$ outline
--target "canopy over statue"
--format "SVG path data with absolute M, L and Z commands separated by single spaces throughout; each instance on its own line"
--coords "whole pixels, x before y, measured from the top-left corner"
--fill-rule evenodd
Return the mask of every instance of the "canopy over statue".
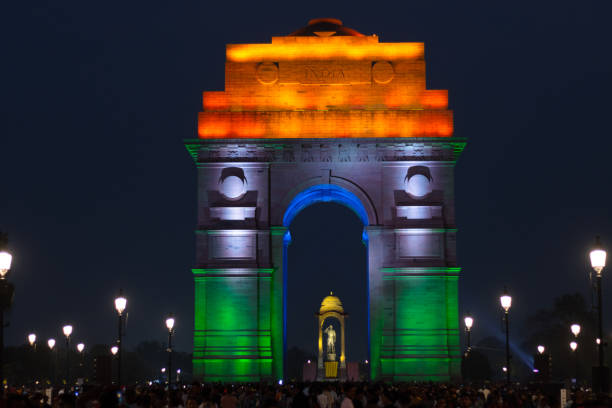
M 346 379 L 345 334 L 345 319 L 349 316 L 344 311 L 342 304 L 339 298 L 330 291 L 330 295 L 325 297 L 321 304 L 319 312 L 315 314 L 318 318 L 318 329 L 319 333 L 318 342 L 318 357 L 317 376 L 319 380 L 327 378 L 335 378 Z M 340 327 L 340 353 L 339 362 L 337 356 L 336 347 L 337 333 L 330 321 L 331 319 L 335 319 L 338 323 Z M 325 334 L 326 344 L 325 353 L 323 349 L 323 334 Z M 323 327 L 327 324 L 326 328 Z

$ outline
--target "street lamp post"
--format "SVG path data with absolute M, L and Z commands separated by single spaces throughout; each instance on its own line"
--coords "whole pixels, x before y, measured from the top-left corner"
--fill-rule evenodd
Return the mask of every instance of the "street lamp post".
M 56 339 L 50 338 L 47 342 L 50 351 L 49 352 L 50 358 L 49 356 L 50 368 L 50 373 L 51 371 L 50 378 L 50 382 L 53 387 L 53 385 L 55 377 L 54 362 L 53 355 L 53 349 L 56 343 Z
M 66 339 L 66 384 L 65 388 L 66 392 L 68 392 L 70 388 L 70 378 L 69 365 L 70 343 L 70 337 L 74 328 L 70 325 L 66 325 L 64 326 L 63 327 L 63 334 L 65 335 Z
M 83 378 L 84 366 L 84 354 L 83 352 L 85 348 L 85 344 L 83 343 L 78 343 L 76 347 L 78 352 L 80 356 L 80 363 L 79 361 L 80 372 L 81 378 Z
M 578 386 L 578 361 L 577 354 L 576 349 L 577 351 L 578 343 L 575 341 L 571 341 L 570 344 L 570 348 L 574 357 L 575 363 L 575 376 L 576 386 Z
M 506 335 L 506 371 L 505 369 L 507 383 L 510 383 L 511 374 L 510 359 L 509 334 L 509 310 L 511 307 L 512 301 L 512 297 L 508 293 L 507 288 L 504 288 L 504 292 L 500 298 L 501 305 L 504 310 L 505 329 Z
M 601 245 L 599 236 L 597 236 L 594 248 L 590 252 L 590 259 L 592 268 L 595 270 L 596 274 L 598 305 L 598 335 L 597 339 L 598 351 L 598 367 L 594 371 L 593 385 L 596 391 L 607 392 L 609 387 L 609 375 L 607 369 L 604 368 L 604 346 L 602 312 L 603 308 L 602 297 L 602 272 L 606 264 L 607 253 Z
M 468 361 L 470 357 L 471 345 L 471 330 L 474 321 L 470 314 L 466 315 L 464 321 L 466 332 L 466 337 L 467 343 L 466 350 L 464 354 L 463 363 L 463 374 L 466 380 L 469 378 L 469 363 Z
M 119 295 L 114 301 L 116 310 L 118 314 L 118 330 L 117 349 L 118 371 L 117 378 L 119 389 L 121 386 L 121 365 L 122 343 L 122 336 L 123 316 L 123 312 L 125 311 L 127 304 L 127 299 L 123 295 L 122 290 L 120 290 Z
M 466 352 L 468 355 L 471 349 L 471 329 L 473 325 L 474 319 L 468 314 L 469 315 L 464 318 L 465 328 L 466 326 L 467 346 L 467 350 Z
M 8 243 L 8 236 L 0 232 L 0 397 L 4 397 L 4 374 L 3 370 L 4 332 L 5 323 L 4 322 L 4 312 L 10 308 L 14 294 L 14 287 L 11 283 L 7 281 L 6 276 L 11 268 L 12 259 L 12 255 L 5 249 Z
M 32 348 L 36 348 L 36 334 L 32 333 L 28 335 L 28 341 L 30 345 Z
M 168 391 L 170 392 L 172 380 L 172 368 L 171 364 L 172 360 L 172 337 L 175 320 L 171 314 L 165 321 L 168 332 L 168 349 L 167 347 L 168 355 L 168 376 L 167 374 L 168 382 Z

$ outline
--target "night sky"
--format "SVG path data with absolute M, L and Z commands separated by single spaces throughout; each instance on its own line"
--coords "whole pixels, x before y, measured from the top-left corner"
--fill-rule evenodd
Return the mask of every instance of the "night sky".
M 610 2 L 595 1 L 463 2 L 452 1 L 356 2 L 231 2 L 227 1 L 7 2 L 0 13 L 1 50 L 0 169 L 1 178 L 0 229 L 9 233 L 15 263 L 9 278 L 17 287 L 6 335 L 8 344 L 24 343 L 31 330 L 44 339 L 61 336 L 61 326 L 68 321 L 74 325 L 74 338 L 88 344 L 113 342 L 116 328 L 113 300 L 121 287 L 128 297 L 129 316 L 126 341 L 130 347 L 145 339 L 165 340 L 164 316 L 168 311 L 177 314 L 177 348 L 188 351 L 192 345 L 194 236 L 196 221 L 196 169 L 182 142 L 194 137 L 203 90 L 223 90 L 225 43 L 269 42 L 272 35 L 286 35 L 317 17 L 334 17 L 364 34 L 378 34 L 382 42 L 425 42 L 429 89 L 449 89 L 450 106 L 455 116 L 455 136 L 468 137 L 468 145 L 456 166 L 456 204 L 459 264 L 463 269 L 460 285 L 460 313 L 469 310 L 475 315 L 474 339 L 501 335 L 498 297 L 506 284 L 513 295 L 513 340 L 519 342 L 523 318 L 562 293 L 580 291 L 590 300 L 586 252 L 597 234 L 612 248 L 612 172 L 608 159 L 612 150 L 611 120 L 612 70 Z M 304 210 L 293 223 L 289 286 L 289 344 L 314 349 L 314 313 L 330 288 L 340 295 L 349 313 L 348 360 L 366 358 L 365 251 L 360 248 L 360 221 L 345 207 L 320 204 Z M 612 270 L 604 276 L 605 317 L 608 333 L 612 328 Z

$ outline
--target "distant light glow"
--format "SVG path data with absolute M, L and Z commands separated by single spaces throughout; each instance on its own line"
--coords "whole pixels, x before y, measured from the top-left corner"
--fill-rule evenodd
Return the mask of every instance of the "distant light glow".
M 503 366 L 502 369 L 503 372 L 507 372 L 507 370 L 508 370 L 506 366 Z
M 78 344 L 77 345 L 77 349 L 79 353 L 82 353 L 85 347 L 84 343 L 80 343 Z
M 165 368 L 161 368 L 161 372 L 164 373 L 166 372 L 166 368 L 164 367 Z
M 468 331 L 472 328 L 474 320 L 472 317 L 468 316 L 467 315 L 464 319 L 464 321 L 466 328 Z
M 52 350 L 54 347 L 56 343 L 55 339 L 51 338 L 52 339 L 49 339 L 47 343 L 49 348 Z
M 571 332 L 577 337 L 579 334 L 581 330 L 581 326 L 578 324 L 572 324 L 571 327 Z
M 539 370 L 536 368 L 534 368 L 533 371 L 535 373 L 539 373 Z
M 572 351 L 576 351 L 576 350 L 578 346 L 577 342 L 573 341 L 571 342 L 570 343 L 570 347 Z
M 30 346 L 33 346 L 35 344 L 36 340 L 36 334 L 32 333 L 28 335 L 28 339 Z
M 600 338 L 596 338 L 596 343 L 597 345 L 601 344 L 601 339 Z
M 73 330 L 73 329 L 72 325 L 66 325 L 64 326 L 63 327 L 63 334 L 67 337 L 68 337 L 72 334 Z
M 545 350 L 545 347 L 543 345 L 539 345 L 538 344 L 537 349 L 539 353 L 539 354 L 543 354 Z
M 278 382 L 279 385 L 283 385 L 283 380 L 281 379 L 279 379 Z
M 116 346 L 112 346 L 110 350 L 112 354 L 112 355 L 116 355 L 117 354 L 119 350 L 118 346 L 114 345 Z

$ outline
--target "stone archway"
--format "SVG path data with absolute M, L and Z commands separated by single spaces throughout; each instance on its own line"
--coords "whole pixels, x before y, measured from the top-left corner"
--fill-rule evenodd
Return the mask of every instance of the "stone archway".
M 448 110 L 446 91 L 426 90 L 423 43 L 380 43 L 377 36 L 364 36 L 334 20 L 313 20 L 307 27 L 287 37 L 274 37 L 271 44 L 227 45 L 225 92 L 205 92 L 198 124 L 198 139 L 185 141 L 198 169 L 198 197 L 197 256 L 195 269 L 194 375 L 208 381 L 251 381 L 283 379 L 286 260 L 286 249 L 290 239 L 287 228 L 292 217 L 312 201 L 336 200 L 354 210 L 363 222 L 368 257 L 369 349 L 372 380 L 449 380 L 459 375 L 460 359 L 457 289 L 456 234 L 454 210 L 454 165 L 466 142 L 453 136 L 452 112 Z

